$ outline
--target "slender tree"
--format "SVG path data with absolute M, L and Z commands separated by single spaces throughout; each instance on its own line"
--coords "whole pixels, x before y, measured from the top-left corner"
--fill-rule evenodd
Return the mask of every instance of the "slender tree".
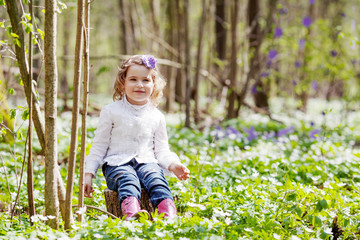
M 76 158 L 76 154 L 78 142 L 77 143 L 78 133 L 78 123 L 80 92 L 81 70 L 81 61 L 82 57 L 81 55 L 82 51 L 83 33 L 83 26 L 84 4 L 84 0 L 78 0 L 77 21 L 76 41 L 75 52 L 74 76 L 73 93 L 72 123 L 71 134 L 70 152 L 69 154 L 68 171 L 66 191 L 66 204 L 65 225 L 65 229 L 71 229 L 72 209 L 72 201 L 74 178 L 75 166 Z
M 202 65 L 203 40 L 204 30 L 206 21 L 206 17 L 208 9 L 207 3 L 206 0 L 202 0 L 202 14 L 199 25 L 199 29 L 198 44 L 197 51 L 196 68 L 194 80 L 194 100 L 195 104 L 194 113 L 194 117 L 195 123 L 198 123 L 200 119 L 199 106 L 199 91 L 200 73 Z
M 78 204 L 79 208 L 84 207 L 84 170 L 86 150 L 86 121 L 88 102 L 89 67 L 89 58 L 90 28 L 90 11 L 89 0 L 85 0 L 85 8 L 84 21 L 85 25 L 84 38 L 84 47 L 83 51 L 84 59 L 84 66 L 83 89 L 83 111 L 82 116 L 81 147 L 80 166 L 79 189 L 79 202 Z M 82 216 L 80 213 L 79 217 L 79 221 L 82 221 Z
M 45 153 L 45 207 L 46 215 L 55 217 L 48 220 L 48 224 L 53 228 L 57 229 L 59 225 L 59 219 L 58 215 L 59 211 L 59 205 L 57 191 L 57 173 L 58 169 L 57 158 L 57 137 L 56 128 L 57 108 L 56 110 L 57 102 L 57 75 L 56 52 L 56 8 L 57 2 L 54 0 L 47 0 L 45 3 L 45 38 L 44 42 L 45 50 L 45 122 L 45 140 L 46 144 Z
M 6 7 L 11 23 L 12 28 L 12 32 L 18 36 L 17 39 L 19 41 L 19 45 L 15 44 L 15 51 L 21 77 L 24 84 L 24 91 L 26 95 L 26 99 L 29 106 L 30 104 L 30 92 L 29 90 L 31 82 L 29 76 L 29 68 L 26 55 L 26 47 L 24 35 L 24 30 L 21 23 L 21 18 L 22 14 L 20 10 L 19 1 L 13 0 L 6 0 Z M 35 91 L 32 91 L 34 108 L 33 109 L 33 117 L 35 129 L 40 143 L 44 152 L 45 146 L 44 124 L 41 116 L 39 103 L 37 100 Z
M 179 53 L 177 61 L 178 63 L 182 64 L 182 68 L 178 71 L 176 78 L 175 89 L 175 102 L 176 100 L 180 104 L 180 108 L 182 108 L 182 104 L 184 104 L 185 98 L 185 72 L 184 70 L 185 58 L 184 54 L 185 50 L 184 35 L 185 37 L 184 15 L 184 9 L 183 2 L 179 0 L 176 0 L 177 25 L 177 41 L 178 45 L 177 48 L 179 52 Z
M 238 82 L 237 84 L 237 51 L 238 33 L 237 29 L 239 14 L 239 2 L 238 0 L 234 0 L 233 3 L 233 8 L 231 20 L 231 39 L 232 43 L 231 48 L 231 55 L 230 72 L 230 76 L 229 78 L 231 82 L 230 86 L 231 86 L 229 93 L 228 100 L 227 118 L 234 118 L 238 115 L 235 109 L 236 98 L 237 94 L 236 94 Z
M 27 174 L 27 181 L 28 201 L 30 218 L 35 215 L 35 207 L 34 196 L 33 191 L 34 193 L 33 176 L 33 161 L 32 156 L 33 124 L 32 117 L 33 101 L 33 97 L 31 93 L 33 84 L 31 82 L 29 90 L 30 101 L 29 110 L 29 125 L 28 129 L 29 141 L 29 145 L 28 149 L 29 153 L 28 155 Z M 29 72 L 30 82 L 32 81 L 33 71 L 33 58 L 32 54 L 33 52 L 32 37 L 32 33 L 30 30 L 29 37 Z M 33 0 L 29 0 L 29 11 L 31 19 L 29 23 L 33 23 L 34 16 L 33 11 L 33 3 L 32 5 Z M 31 223 L 32 225 L 32 221 L 30 221 Z
M 184 23 L 183 21 L 185 33 L 184 37 L 185 47 L 185 68 L 186 84 L 185 107 L 186 116 L 185 123 L 185 127 L 190 127 L 190 101 L 191 95 L 190 97 L 191 91 L 191 65 L 190 58 L 191 60 L 190 52 L 189 31 L 189 23 L 188 25 L 189 17 L 189 13 L 188 15 L 189 9 L 189 2 L 188 0 L 184 0 Z

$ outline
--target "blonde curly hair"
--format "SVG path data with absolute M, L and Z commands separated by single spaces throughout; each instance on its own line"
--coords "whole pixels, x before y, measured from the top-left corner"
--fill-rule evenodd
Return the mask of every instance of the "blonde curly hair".
M 125 80 L 129 67 L 137 64 L 138 65 L 142 65 L 146 67 L 147 67 L 144 63 L 142 59 L 143 55 L 134 55 L 129 58 L 123 62 L 120 68 L 115 81 L 114 86 L 113 100 L 120 100 L 125 94 Z M 160 100 L 163 95 L 163 90 L 166 85 L 166 82 L 164 78 L 159 71 L 157 66 L 154 67 L 156 68 L 151 69 L 151 76 L 154 82 L 154 87 L 153 92 L 150 97 L 150 100 L 155 107 L 159 104 Z

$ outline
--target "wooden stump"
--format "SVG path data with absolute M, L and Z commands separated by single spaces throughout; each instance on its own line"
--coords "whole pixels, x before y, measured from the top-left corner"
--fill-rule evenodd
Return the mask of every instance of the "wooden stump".
M 106 203 L 107 211 L 113 214 L 118 217 L 122 217 L 122 214 L 118 198 L 118 193 L 107 188 L 107 189 L 104 190 L 105 199 Z M 146 191 L 142 188 L 141 200 L 140 205 L 141 209 L 146 209 L 149 213 L 153 213 L 155 209 L 154 208 Z

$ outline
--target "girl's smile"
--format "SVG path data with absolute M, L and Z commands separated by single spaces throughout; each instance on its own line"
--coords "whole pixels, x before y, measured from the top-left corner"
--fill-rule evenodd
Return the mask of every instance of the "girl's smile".
M 154 83 L 151 74 L 151 70 L 142 65 L 131 65 L 128 69 L 125 80 L 125 92 L 128 102 L 135 105 L 143 105 L 147 103 L 154 89 Z

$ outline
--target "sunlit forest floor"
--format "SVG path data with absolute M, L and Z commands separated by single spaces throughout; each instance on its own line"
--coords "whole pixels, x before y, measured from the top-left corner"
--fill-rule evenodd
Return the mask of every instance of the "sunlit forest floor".
M 119 219 L 114 220 L 94 210 L 87 210 L 84 223 L 77 222 L 69 233 L 61 229 L 56 232 L 45 225 L 46 217 L 42 216 L 44 209 L 44 159 L 38 155 L 34 168 L 35 182 L 36 215 L 34 225 L 30 226 L 27 210 L 27 193 L 24 179 L 20 194 L 20 205 L 12 221 L 8 211 L 10 203 L 14 201 L 20 176 L 26 131 L 26 123 L 21 125 L 16 143 L 12 146 L 2 143 L 0 147 L 1 152 L 0 197 L 0 239 L 93 239 L 281 239 L 360 239 L 360 111 L 349 103 L 338 101 L 327 102 L 319 99 L 311 99 L 306 114 L 295 109 L 296 103 L 288 99 L 274 99 L 271 103 L 272 117 L 280 122 L 271 120 L 266 116 L 254 113 L 247 109 L 243 109 L 239 118 L 210 125 L 204 124 L 202 130 L 183 128 L 184 114 L 167 114 L 169 140 L 172 150 L 179 154 L 180 158 L 191 170 L 191 178 L 183 183 L 172 176 L 168 177 L 180 216 L 173 221 L 166 221 L 156 215 L 153 222 L 143 218 L 130 222 Z M 62 177 L 66 180 L 67 167 L 66 162 L 70 140 L 70 114 L 65 113 L 58 120 L 58 133 L 59 155 Z M 106 186 L 105 180 L 99 171 L 95 184 L 94 198 L 86 200 L 85 204 L 105 208 L 105 201 L 102 193 Z M 88 150 L 92 141 L 97 123 L 97 117 L 88 117 Z M 215 103 L 209 110 L 216 117 L 221 118 L 223 108 Z M 73 204 L 77 204 L 78 183 L 76 182 Z

